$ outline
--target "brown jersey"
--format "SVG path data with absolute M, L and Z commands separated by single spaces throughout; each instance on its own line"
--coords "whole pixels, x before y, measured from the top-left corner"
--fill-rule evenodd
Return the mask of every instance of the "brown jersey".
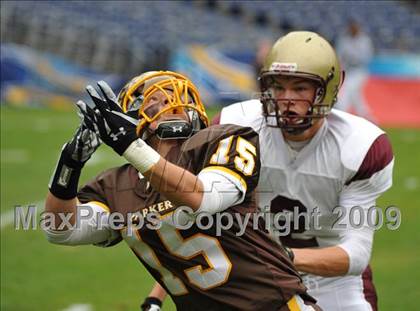
M 263 229 L 264 225 L 261 220 L 253 217 L 257 210 L 253 192 L 258 182 L 260 164 L 258 146 L 258 135 L 250 128 L 239 127 L 234 125 L 217 125 L 203 130 L 184 142 L 180 150 L 174 150 L 170 154 L 168 160 L 197 174 L 203 170 L 211 170 L 232 176 L 246 189 L 245 199 L 240 204 L 233 206 L 222 212 L 203 218 L 199 227 L 195 221 L 190 227 L 180 230 L 170 221 L 165 220 L 171 218 L 176 207 L 161 195 L 152 189 L 144 178 L 140 178 L 135 168 L 128 164 L 102 173 L 80 190 L 78 197 L 81 202 L 98 201 L 108 206 L 111 212 L 119 212 L 126 216 L 130 213 L 137 212 L 144 216 L 151 212 L 158 212 L 163 220 L 159 229 L 143 226 L 129 236 L 127 228 L 120 230 L 120 240 L 124 239 L 138 258 L 159 283 L 168 291 L 179 310 L 281 310 L 293 295 L 298 294 L 305 296 L 306 290 L 288 257 Z M 219 233 L 216 224 L 218 218 L 222 223 L 228 219 L 220 217 L 222 213 L 230 214 L 232 221 L 231 225 Z

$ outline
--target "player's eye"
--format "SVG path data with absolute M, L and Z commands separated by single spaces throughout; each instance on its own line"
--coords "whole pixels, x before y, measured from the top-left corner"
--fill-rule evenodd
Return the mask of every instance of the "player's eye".
M 153 95 L 148 99 L 148 103 L 152 104 L 153 103 L 157 102 L 158 101 L 158 97 Z
M 297 86 L 296 88 L 295 86 L 295 91 L 298 92 L 303 92 L 307 90 L 308 88 L 305 86 Z
M 300 83 L 302 84 L 298 84 L 294 86 L 294 90 L 297 92 L 304 92 L 310 90 L 312 87 L 312 85 L 308 83 Z
M 278 84 L 273 84 L 271 87 L 272 90 L 276 92 L 279 92 L 284 91 L 284 87 L 282 85 Z

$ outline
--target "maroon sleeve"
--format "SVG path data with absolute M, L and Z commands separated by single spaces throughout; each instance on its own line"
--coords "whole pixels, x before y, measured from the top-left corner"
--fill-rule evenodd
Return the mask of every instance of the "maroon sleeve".
M 346 184 L 347 185 L 354 181 L 361 180 L 369 179 L 373 174 L 382 170 L 392 161 L 393 157 L 393 153 L 391 144 L 386 134 L 382 134 L 375 140 L 369 149 L 364 159 L 357 172 Z

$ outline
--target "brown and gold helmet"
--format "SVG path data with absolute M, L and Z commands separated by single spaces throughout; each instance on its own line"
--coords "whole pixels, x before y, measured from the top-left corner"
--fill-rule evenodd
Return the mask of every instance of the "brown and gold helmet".
M 133 78 L 124 86 L 118 95 L 118 101 L 124 112 L 139 119 L 137 129 L 137 133 L 140 137 L 144 129 L 161 115 L 170 110 L 185 110 L 189 116 L 193 133 L 208 126 L 209 122 L 203 103 L 201 101 L 199 93 L 196 87 L 189 79 L 182 75 L 171 71 L 149 71 Z M 147 111 L 145 111 L 143 103 L 146 102 L 151 95 L 158 90 L 163 92 L 169 103 L 166 108 L 160 110 L 152 115 Z
M 261 93 L 261 101 L 263 105 L 263 109 L 266 119 L 275 118 L 276 122 L 268 122 L 269 125 L 279 127 L 289 131 L 298 133 L 312 126 L 314 119 L 326 117 L 337 100 L 337 96 L 342 80 L 342 74 L 337 56 L 335 51 L 328 41 L 316 33 L 307 31 L 296 31 L 289 33 L 281 38 L 275 43 L 267 56 L 259 77 Z M 270 87 L 273 82 L 276 75 L 280 75 L 304 78 L 309 79 L 315 82 L 317 86 L 316 96 L 303 122 L 299 124 L 288 124 L 282 120 L 287 112 L 280 113 L 275 100 L 269 91 Z

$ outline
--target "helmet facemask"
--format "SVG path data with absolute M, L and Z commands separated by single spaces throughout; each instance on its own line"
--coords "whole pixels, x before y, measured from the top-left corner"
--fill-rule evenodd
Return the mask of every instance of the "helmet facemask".
M 127 89 L 120 101 L 124 111 L 128 113 L 136 112 L 139 120 L 137 131 L 138 136 L 146 139 L 155 134 L 160 139 L 185 139 L 191 136 L 198 131 L 208 126 L 208 119 L 205 110 L 195 86 L 188 79 L 181 75 L 170 71 L 162 71 L 149 73 L 143 79 L 138 79 L 130 86 Z M 150 124 L 157 120 L 167 112 L 172 112 L 175 118 L 163 118 L 157 125 L 156 129 L 151 129 Z M 156 94 L 160 96 L 159 101 L 156 101 Z M 149 103 L 154 100 L 156 103 L 150 105 Z M 175 116 L 182 113 L 183 117 Z
M 326 116 L 330 110 L 330 105 L 322 103 L 325 96 L 325 83 L 321 78 L 303 73 L 296 73 L 292 74 L 288 73 L 272 72 L 263 72 L 259 78 L 261 91 L 262 91 L 260 99 L 263 105 L 263 114 L 266 120 L 268 126 L 280 128 L 292 135 L 299 135 L 313 125 L 315 121 Z M 316 89 L 314 98 L 312 101 L 303 99 L 289 98 L 279 98 L 274 95 L 273 87 L 275 84 L 275 76 L 282 76 L 297 77 L 306 79 L 315 85 Z M 289 108 L 293 105 L 306 102 L 308 106 L 308 109 L 305 115 L 299 115 Z M 280 107 L 282 102 L 287 107 L 281 111 Z M 289 122 L 290 119 L 294 119 L 293 122 Z

